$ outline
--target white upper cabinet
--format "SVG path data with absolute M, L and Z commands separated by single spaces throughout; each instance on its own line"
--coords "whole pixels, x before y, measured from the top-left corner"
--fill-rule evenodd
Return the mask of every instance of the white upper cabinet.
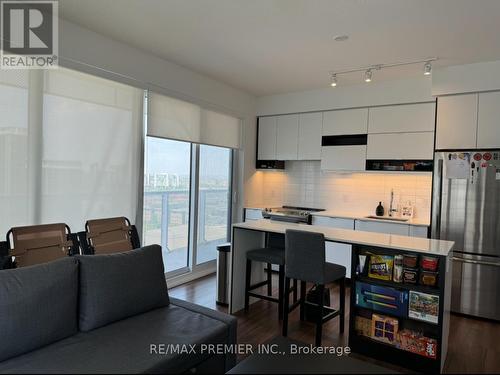
M 368 108 L 362 108 L 358 109 L 352 109 L 329 111 L 323 113 L 323 135 L 340 135 L 363 134 L 367 134 L 368 124 Z
M 432 160 L 434 155 L 434 132 L 421 132 L 419 133 L 401 133 L 371 134 L 368 135 L 367 152 L 367 159 L 376 160 Z
M 334 171 L 364 171 L 366 166 L 366 145 L 352 145 L 348 146 L 336 146 L 322 147 L 321 170 Z
M 369 108 L 369 112 L 368 133 L 386 133 L 409 132 L 434 132 L 435 124 L 435 103 L 421 103 L 417 104 L 399 105 Z
M 480 93 L 479 96 L 478 120 L 477 141 L 477 148 L 500 148 L 500 92 L 492 92 L 490 93 Z
M 298 160 L 321 160 L 321 144 L 323 121 L 323 112 L 316 112 L 314 113 L 299 114 L 299 124 L 298 147 Z
M 289 115 L 277 116 L 276 121 L 277 136 L 276 149 L 276 160 L 297 160 L 298 156 L 298 147 L 299 125 L 299 115 L 293 114 L 295 115 Z
M 276 160 L 277 131 L 276 117 L 259 117 L 258 142 L 258 160 Z
M 478 108 L 478 94 L 461 95 L 447 96 L 438 98 L 437 112 L 436 145 L 436 149 L 465 149 L 476 148 L 477 142 L 476 136 L 477 132 Z

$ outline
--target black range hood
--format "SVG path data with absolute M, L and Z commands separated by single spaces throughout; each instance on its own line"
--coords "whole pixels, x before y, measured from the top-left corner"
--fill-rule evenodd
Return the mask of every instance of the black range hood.
M 285 161 L 277 160 L 257 160 L 256 165 L 256 169 L 274 169 L 281 170 L 285 169 Z

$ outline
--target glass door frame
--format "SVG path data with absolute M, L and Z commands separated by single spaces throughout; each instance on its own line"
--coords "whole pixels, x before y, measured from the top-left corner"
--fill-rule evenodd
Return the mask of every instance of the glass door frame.
M 197 264 L 198 250 L 199 216 L 200 190 L 199 192 L 200 169 L 200 144 L 193 144 L 191 153 L 192 157 L 191 172 L 190 210 L 190 223 L 189 244 L 188 242 L 190 256 L 189 259 L 189 266 L 192 272 L 216 263 L 216 259 Z M 229 158 L 229 167 L 227 172 L 228 176 L 228 197 L 227 228 L 226 242 L 230 242 L 231 232 L 233 208 L 234 176 L 234 159 L 235 153 L 233 149 L 228 149 L 230 153 Z
M 166 279 L 168 279 L 216 266 L 216 259 L 197 264 L 198 246 L 199 218 L 199 205 L 200 157 L 200 144 L 191 143 L 190 148 L 190 178 L 189 201 L 188 209 L 189 213 L 188 238 L 187 251 L 187 261 L 185 266 L 165 273 Z M 226 241 L 230 242 L 233 210 L 234 178 L 234 164 L 235 150 L 229 149 L 230 154 L 229 159 L 228 178 L 229 182 L 227 222 L 227 232 Z M 144 238 L 144 233 L 142 232 L 140 237 Z
M 189 201 L 188 209 L 189 215 L 187 255 L 187 259 L 186 266 L 165 273 L 166 280 L 179 276 L 188 274 L 205 269 L 211 268 L 215 269 L 216 259 L 197 264 L 197 243 L 199 208 L 199 188 L 200 166 L 200 144 L 195 143 L 191 143 L 190 148 L 190 178 Z M 139 204 L 140 215 L 140 222 L 141 228 L 140 232 L 141 244 L 144 240 L 144 200 L 145 196 L 144 183 L 144 173 L 146 169 L 147 137 L 153 137 L 147 135 L 147 131 L 149 112 L 148 90 L 144 90 L 143 105 L 143 138 L 142 169 L 139 190 L 142 194 L 141 204 Z M 227 242 L 231 241 L 231 229 L 233 221 L 234 204 L 236 204 L 234 197 L 236 177 L 235 165 L 238 165 L 237 158 L 238 153 L 233 149 L 228 149 L 230 153 L 228 175 L 229 182 L 227 224 Z

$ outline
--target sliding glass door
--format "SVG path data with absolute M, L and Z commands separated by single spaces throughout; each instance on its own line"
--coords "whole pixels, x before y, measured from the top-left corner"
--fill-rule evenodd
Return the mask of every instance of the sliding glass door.
M 226 148 L 204 145 L 199 145 L 198 198 L 198 218 L 196 264 L 199 264 L 216 259 L 216 247 L 217 245 L 228 241 L 229 228 L 231 211 L 231 167 L 232 151 Z
M 144 191 L 143 244 L 161 244 L 165 269 L 168 277 L 195 270 L 199 265 L 216 260 L 216 245 L 228 241 L 231 210 L 232 162 L 232 150 L 227 148 L 195 144 L 147 136 L 146 141 Z
M 191 162 L 191 143 L 151 137 L 146 137 L 144 188 L 143 241 L 145 245 L 158 244 L 162 246 L 165 273 L 177 273 L 188 270 L 189 264 L 189 234 L 190 212 Z

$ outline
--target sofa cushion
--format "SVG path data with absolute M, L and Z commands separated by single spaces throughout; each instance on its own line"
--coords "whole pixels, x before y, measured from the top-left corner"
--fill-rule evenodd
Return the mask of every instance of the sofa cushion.
M 200 345 L 204 343 L 221 344 L 228 343 L 229 326 L 222 321 L 173 304 L 168 306 L 128 318 L 89 332 L 80 332 L 74 336 L 46 347 L 10 360 L 0 363 L 0 373 L 183 373 L 208 359 L 214 355 L 197 349 L 197 354 L 177 353 L 157 350 L 158 354 L 151 350 L 151 345 L 163 344 Z M 214 311 L 214 314 L 225 315 Z M 225 362 L 222 356 L 219 361 Z
M 48 263 L 16 269 L 0 270 L 0 361 L 25 353 L 77 333 L 78 273 L 78 264 L 76 258 L 68 257 Z
M 79 256 L 80 264 L 79 329 L 83 331 L 89 331 L 113 322 L 161 307 L 168 306 L 169 300 L 160 245 L 150 245 L 142 248 L 121 253 L 106 255 L 95 255 Z

